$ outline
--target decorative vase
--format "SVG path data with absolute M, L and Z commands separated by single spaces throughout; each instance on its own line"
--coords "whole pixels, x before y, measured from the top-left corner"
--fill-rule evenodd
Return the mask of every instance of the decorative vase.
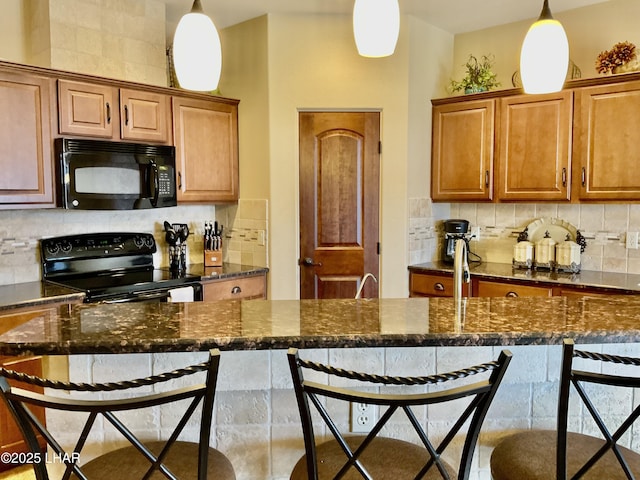
M 465 88 L 465 94 L 467 94 L 478 93 L 487 91 L 487 87 L 479 85 L 474 85 L 469 87 Z

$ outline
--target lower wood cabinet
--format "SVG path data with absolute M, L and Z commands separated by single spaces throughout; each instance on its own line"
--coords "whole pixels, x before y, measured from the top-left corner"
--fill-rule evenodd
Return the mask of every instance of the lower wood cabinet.
M 203 301 L 209 301 L 235 299 L 266 299 L 266 273 L 254 276 L 246 276 L 207 281 L 202 281 L 203 291 Z
M 464 296 L 483 297 L 525 297 L 540 296 L 544 297 L 557 296 L 575 297 L 590 296 L 618 295 L 633 294 L 633 292 L 604 288 L 574 287 L 561 284 L 539 282 L 513 281 L 494 279 L 474 278 L 472 273 L 471 290 L 468 284 L 463 284 L 463 292 Z M 453 274 L 444 272 L 428 272 L 422 273 L 410 271 L 410 297 L 453 297 Z

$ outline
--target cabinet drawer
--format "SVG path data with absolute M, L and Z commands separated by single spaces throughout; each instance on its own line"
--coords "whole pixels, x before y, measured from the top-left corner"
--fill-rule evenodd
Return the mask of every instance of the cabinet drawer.
M 222 300 L 231 299 L 243 299 L 266 298 L 266 279 L 264 275 L 258 276 L 234 278 L 226 280 L 222 280 L 203 283 L 203 297 L 204 301 Z
M 453 296 L 454 290 L 454 284 L 452 276 L 433 275 L 412 273 L 410 276 L 410 288 L 411 296 Z
M 522 285 L 516 284 L 495 282 L 478 280 L 474 291 L 474 296 L 481 297 L 511 297 L 552 296 L 552 288 L 548 287 Z

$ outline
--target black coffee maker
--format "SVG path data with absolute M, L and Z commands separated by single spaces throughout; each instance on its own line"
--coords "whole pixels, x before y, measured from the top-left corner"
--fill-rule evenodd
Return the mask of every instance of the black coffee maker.
M 442 261 L 449 264 L 454 264 L 455 244 L 458 239 L 463 239 L 467 244 L 467 252 L 469 247 L 468 243 L 470 238 L 468 234 L 469 230 L 469 221 L 461 219 L 450 219 L 444 221 L 444 237 L 442 257 Z

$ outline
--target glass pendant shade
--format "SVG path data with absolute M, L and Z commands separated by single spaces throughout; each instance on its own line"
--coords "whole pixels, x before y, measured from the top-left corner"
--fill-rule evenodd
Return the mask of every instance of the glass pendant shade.
M 381 57 L 388 56 L 394 53 L 399 33 L 400 16 L 398 0 L 355 0 L 353 15 L 353 25 L 355 41 L 359 54 L 366 57 Z
M 195 0 L 191 12 L 183 16 L 179 22 L 174 35 L 173 46 L 173 57 L 175 70 L 178 81 L 182 88 L 197 91 L 211 91 L 217 89 L 220 77 L 222 64 L 222 55 L 220 38 L 213 22 L 203 11 L 199 0 Z
M 560 91 L 563 87 L 566 78 L 569 60 L 569 49 L 567 36 L 561 24 L 552 17 L 548 5 L 548 0 L 545 0 L 542 12 L 539 19 L 530 27 L 522 45 L 520 60 L 520 72 L 523 88 L 526 93 L 548 93 Z

